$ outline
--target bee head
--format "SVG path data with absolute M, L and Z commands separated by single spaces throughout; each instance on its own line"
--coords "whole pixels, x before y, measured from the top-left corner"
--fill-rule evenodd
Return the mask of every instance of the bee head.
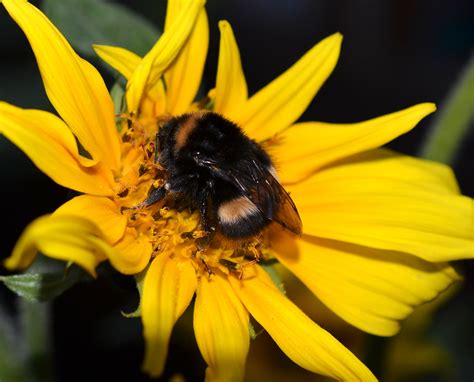
M 235 158 L 242 155 L 240 149 L 243 145 L 243 134 L 238 126 L 216 113 L 210 112 L 197 112 L 182 115 L 171 119 L 159 131 L 157 140 L 159 155 L 159 162 L 165 166 L 176 166 L 189 169 L 196 166 L 212 171 L 216 165 L 235 161 Z

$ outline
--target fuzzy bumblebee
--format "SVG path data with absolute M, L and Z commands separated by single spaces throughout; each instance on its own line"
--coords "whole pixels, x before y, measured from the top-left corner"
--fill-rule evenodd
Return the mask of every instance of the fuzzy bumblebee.
M 154 161 L 166 170 L 165 183 L 160 187 L 152 190 L 147 199 L 137 206 L 141 208 L 156 203 L 171 194 L 180 203 L 200 212 L 202 229 L 211 233 L 218 232 L 230 239 L 242 239 L 256 235 L 274 221 L 295 234 L 301 234 L 302 224 L 297 209 L 291 198 L 276 178 L 276 171 L 269 156 L 258 143 L 248 138 L 236 124 L 213 112 L 198 112 L 185 114 L 171 119 L 159 129 L 156 139 L 156 151 Z

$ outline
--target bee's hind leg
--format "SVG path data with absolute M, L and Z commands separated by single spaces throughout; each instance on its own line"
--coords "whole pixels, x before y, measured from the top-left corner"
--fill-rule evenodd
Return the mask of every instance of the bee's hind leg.
M 209 247 L 215 236 L 215 231 L 210 231 L 212 232 L 206 232 L 208 233 L 204 236 L 197 239 L 196 238 L 196 243 L 199 250 L 203 250 Z
M 201 229 L 206 232 L 206 235 L 202 238 L 200 240 L 204 246 L 207 246 L 214 238 L 216 234 L 216 224 L 215 220 L 212 216 L 212 214 L 209 207 L 209 203 L 204 204 L 206 205 L 201 205 L 200 209 L 201 225 Z
M 216 223 L 215 214 L 213 213 L 212 198 L 211 196 L 214 188 L 214 184 L 212 181 L 208 181 L 205 188 L 201 191 L 199 199 L 199 209 L 200 217 L 201 229 L 206 232 L 206 236 L 200 239 L 206 247 L 212 240 L 215 236 L 216 232 Z
M 208 247 L 213 240 L 216 234 L 216 229 L 209 206 L 209 202 L 201 200 L 199 205 L 200 221 L 201 230 L 205 232 L 204 236 L 197 239 L 196 242 L 199 250 L 204 249 Z

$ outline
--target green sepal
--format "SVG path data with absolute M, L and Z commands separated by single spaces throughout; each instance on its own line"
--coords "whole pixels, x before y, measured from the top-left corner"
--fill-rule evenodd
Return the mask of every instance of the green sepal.
M 275 261 L 271 260 L 267 260 L 269 261 L 265 261 L 259 262 L 259 264 L 267 273 L 270 277 L 273 282 L 276 286 L 282 293 L 286 295 L 286 291 L 284 285 L 284 283 L 280 276 L 278 272 L 275 268 L 274 265 L 278 263 L 275 259 Z
M 253 319 L 249 320 L 249 335 L 251 340 L 254 340 L 266 330 L 258 324 L 258 322 L 254 321 L 255 323 L 255 325 L 252 321 L 252 320 Z M 260 327 L 260 328 L 258 331 L 255 326 Z
M 110 95 L 112 99 L 114 106 L 115 115 L 118 115 L 125 112 L 126 110 L 125 97 L 124 99 L 125 92 L 124 88 L 120 83 L 118 80 L 117 82 L 115 82 L 110 91 Z
M 58 296 L 78 282 L 86 277 L 86 273 L 81 269 L 76 266 L 65 267 L 62 270 L 51 272 L 52 271 L 42 272 L 32 270 L 26 273 L 7 276 L 0 276 L 0 279 L 5 285 L 8 288 L 16 294 L 30 301 L 40 302 L 50 300 Z
M 143 56 L 154 44 L 161 33 L 145 18 L 122 5 L 102 0 L 44 0 L 42 6 L 43 11 L 65 36 L 70 43 L 80 52 L 91 57 L 94 53 L 91 44 L 113 45 L 122 47 Z
M 129 318 L 133 318 L 140 317 L 141 315 L 141 300 L 144 280 L 148 267 L 147 268 L 138 274 L 134 276 L 135 279 L 140 301 L 135 311 L 128 313 L 122 311 L 121 313 L 123 317 Z
M 110 90 L 110 95 L 112 99 L 114 105 L 114 109 L 116 118 L 116 127 L 118 132 L 121 132 L 124 121 L 124 117 L 122 115 L 126 113 L 126 109 L 125 94 L 124 86 L 119 82 L 121 81 L 116 81 Z
M 254 340 L 256 339 L 257 335 L 257 334 L 253 325 L 250 321 L 249 324 L 249 334 L 251 339 Z

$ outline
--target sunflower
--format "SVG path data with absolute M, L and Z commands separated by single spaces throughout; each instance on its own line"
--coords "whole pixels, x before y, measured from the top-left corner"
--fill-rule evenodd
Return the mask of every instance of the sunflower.
M 173 326 L 194 298 L 194 329 L 198 346 L 208 366 L 206 380 L 243 380 L 250 340 L 249 315 L 263 327 L 287 356 L 302 368 L 340 380 L 376 380 L 372 373 L 345 347 L 296 307 L 276 286 L 262 265 L 278 260 L 345 321 L 369 333 L 384 336 L 395 335 L 402 321 L 419 304 L 434 298 L 460 277 L 446 261 L 473 257 L 472 199 L 461 196 L 449 167 L 377 148 L 413 128 L 421 119 L 435 110 L 435 105 L 426 103 L 356 124 L 335 124 L 316 122 L 295 123 L 337 64 L 342 37 L 335 33 L 314 46 L 287 71 L 249 98 L 237 44 L 229 23 L 220 21 L 221 40 L 215 88 L 204 98 L 195 102 L 208 48 L 208 24 L 203 0 L 169 0 L 163 36 L 143 58 L 119 47 L 95 46 L 96 52 L 127 79 L 124 111 L 117 123 L 113 103 L 99 72 L 75 53 L 63 36 L 39 10 L 25 0 L 2 0 L 4 7 L 25 33 L 36 57 L 47 95 L 59 116 L 39 110 L 26 110 L 0 102 L 0 131 L 30 157 L 37 167 L 61 185 L 82 193 L 59 207 L 52 215 L 38 218 L 26 228 L 5 264 L 8 269 L 26 269 L 38 253 L 78 264 L 95 277 L 97 264 L 108 260 L 117 271 L 142 279 L 140 309 L 146 347 L 143 370 L 155 377 L 162 373 Z M 169 117 L 196 110 L 212 110 L 239 124 L 248 136 L 260 143 L 274 159 L 281 183 L 291 194 L 301 215 L 304 233 L 299 238 L 276 227 L 242 243 L 221 239 L 202 246 L 207 233 L 201 230 L 198 211 L 173 209 L 173 205 L 159 203 L 143 209 L 133 209 L 164 181 L 162 172 L 154 162 L 156 131 Z

